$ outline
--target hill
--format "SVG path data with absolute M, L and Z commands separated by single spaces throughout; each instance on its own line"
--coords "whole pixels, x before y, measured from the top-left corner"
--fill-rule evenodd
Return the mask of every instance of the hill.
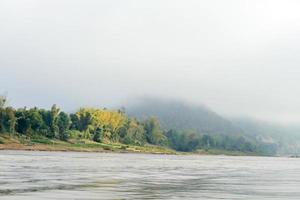
M 200 133 L 213 134 L 237 134 L 241 132 L 241 129 L 235 126 L 228 120 L 222 117 L 216 113 L 204 106 L 197 106 L 188 104 L 180 101 L 174 100 L 164 100 L 152 98 L 144 98 L 134 105 L 127 108 L 127 113 L 131 116 L 133 116 L 139 119 L 144 119 L 153 116 L 157 117 L 160 122 L 163 129 L 167 130 L 171 129 L 186 130 L 192 130 L 196 131 Z
M 221 137 L 221 141 L 227 141 L 227 136 L 231 138 L 229 143 L 234 143 L 229 148 L 222 144 L 217 148 L 232 149 L 240 148 L 240 144 L 235 144 L 241 141 L 246 141 L 245 145 L 251 144 L 252 148 L 259 149 L 258 151 L 266 151 L 268 155 L 276 152 L 277 155 L 300 155 L 300 127 L 282 126 L 278 125 L 246 118 L 230 119 L 220 116 L 220 115 L 204 106 L 193 105 L 177 100 L 164 100 L 156 98 L 144 98 L 133 106 L 129 106 L 127 110 L 128 114 L 141 120 L 153 116 L 157 117 L 163 129 L 167 131 L 171 129 L 175 129 L 184 132 L 191 131 L 199 135 L 205 135 Z M 243 139 L 239 140 L 241 136 Z
M 253 137 L 258 141 L 276 144 L 277 148 L 277 155 L 295 155 L 300 156 L 300 126 L 286 126 L 255 120 L 247 118 L 242 118 L 244 119 L 238 118 L 240 119 L 231 119 L 232 123 L 242 129 L 243 134 L 249 137 Z

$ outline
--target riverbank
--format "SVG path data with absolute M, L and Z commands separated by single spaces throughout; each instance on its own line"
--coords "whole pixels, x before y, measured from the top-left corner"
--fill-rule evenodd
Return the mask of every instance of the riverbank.
M 229 151 L 217 149 L 200 149 L 194 152 L 179 152 L 169 148 L 160 146 L 152 145 L 147 144 L 143 146 L 139 146 L 129 145 L 118 143 L 99 143 L 88 140 L 69 140 L 68 142 L 55 139 L 51 140 L 47 138 L 42 137 L 32 138 L 13 136 L 6 134 L 2 134 L 0 137 L 0 150 L 14 150 L 37 151 L 59 151 L 82 152 L 105 152 L 128 153 L 143 153 L 156 154 L 191 155 L 217 155 L 240 156 L 261 156 L 257 154 L 250 152 L 233 151 Z
M 40 151 L 64 151 L 87 152 L 107 152 L 130 153 L 141 153 L 164 154 L 179 154 L 179 153 L 171 149 L 163 147 L 152 145 L 136 146 L 117 143 L 108 144 L 93 142 L 89 140 L 71 140 L 67 142 L 59 140 L 52 140 L 45 138 L 37 138 L 31 139 L 21 138 L 14 136 L 4 135 L 0 135 L 0 150 L 17 150 Z

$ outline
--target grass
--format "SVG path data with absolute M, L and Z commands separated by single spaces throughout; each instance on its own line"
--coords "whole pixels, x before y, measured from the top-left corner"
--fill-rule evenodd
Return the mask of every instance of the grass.
M 168 154 L 174 154 L 177 152 L 168 148 L 151 145 L 139 146 L 129 145 L 117 143 L 98 143 L 93 141 L 82 139 L 72 139 L 68 141 L 63 141 L 54 139 L 50 139 L 42 136 L 33 136 L 29 138 L 25 136 L 12 135 L 0 133 L 0 149 L 26 150 L 52 151 L 76 151 L 99 152 L 128 152 L 145 153 Z
M 55 139 L 51 139 L 41 136 L 35 135 L 29 138 L 25 136 L 13 135 L 0 133 L 0 149 L 24 150 L 43 151 L 74 151 L 97 152 L 125 152 L 140 153 L 163 154 L 177 154 L 184 155 L 188 154 L 211 155 L 219 155 L 242 156 L 257 156 L 257 154 L 250 152 L 230 151 L 219 149 L 200 149 L 194 152 L 178 152 L 174 150 L 164 147 L 153 145 L 147 144 L 143 146 L 139 146 L 117 143 L 98 143 L 90 140 L 84 139 L 71 139 L 68 141 L 63 141 Z
M 220 155 L 237 156 L 256 156 L 259 154 L 252 152 L 246 152 L 236 151 L 232 151 L 220 149 L 200 149 L 195 152 L 197 154 L 214 155 Z

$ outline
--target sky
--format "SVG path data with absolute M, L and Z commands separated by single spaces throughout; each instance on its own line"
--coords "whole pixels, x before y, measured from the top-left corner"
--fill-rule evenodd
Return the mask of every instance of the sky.
M 300 123 L 300 1 L 293 0 L 176 0 L 61 0 L 0 0 L 0 94 L 7 94 L 10 105 L 18 107 L 29 106 L 36 106 L 48 108 L 55 103 L 65 110 L 72 111 L 82 106 L 93 106 L 104 107 L 123 106 L 143 96 L 149 96 L 179 99 L 196 104 L 204 104 L 222 115 L 235 117 L 244 116 L 287 124 Z

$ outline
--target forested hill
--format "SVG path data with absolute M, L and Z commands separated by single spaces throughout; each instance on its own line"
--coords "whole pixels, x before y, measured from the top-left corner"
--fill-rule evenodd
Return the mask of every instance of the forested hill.
M 164 130 L 175 129 L 183 135 L 189 135 L 191 132 L 206 138 L 209 136 L 211 143 L 215 142 L 215 147 L 223 149 L 248 149 L 263 152 L 263 154 L 292 155 L 300 155 L 300 127 L 295 127 L 281 126 L 274 124 L 243 118 L 231 119 L 227 119 L 210 110 L 204 106 L 196 106 L 175 100 L 164 100 L 152 98 L 144 98 L 134 105 L 128 106 L 127 111 L 129 115 L 142 119 L 154 116 L 158 118 Z
M 237 119 L 233 119 L 231 120 L 234 125 L 239 127 L 243 130 L 243 134 L 247 137 L 252 137 L 260 141 L 276 144 L 277 148 L 277 155 L 295 155 L 300 156 L 300 126 L 286 126 L 265 122 L 251 119 L 247 118 L 239 118 Z
M 194 106 L 180 101 L 174 100 L 164 100 L 152 98 L 143 98 L 136 104 L 128 107 L 127 110 L 130 116 L 138 117 L 136 118 L 141 119 L 147 118 L 153 116 L 157 117 L 161 124 L 162 128 L 167 130 L 171 129 L 184 130 L 193 130 L 199 133 L 218 134 L 223 134 L 227 135 L 238 134 L 242 131 L 239 127 L 235 126 L 228 120 L 222 117 L 216 113 L 204 106 Z

